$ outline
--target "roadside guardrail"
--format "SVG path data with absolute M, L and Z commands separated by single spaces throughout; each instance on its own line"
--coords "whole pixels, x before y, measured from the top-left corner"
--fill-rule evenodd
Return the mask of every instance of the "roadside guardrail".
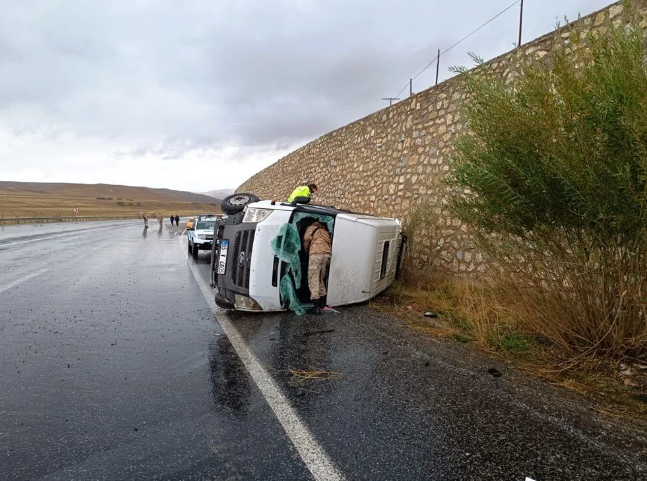
M 61 222 L 90 221 L 113 220 L 124 220 L 141 219 L 141 216 L 60 216 L 58 217 L 32 217 L 10 218 L 0 218 L 0 224 L 4 225 L 11 224 L 21 224 L 38 223 Z

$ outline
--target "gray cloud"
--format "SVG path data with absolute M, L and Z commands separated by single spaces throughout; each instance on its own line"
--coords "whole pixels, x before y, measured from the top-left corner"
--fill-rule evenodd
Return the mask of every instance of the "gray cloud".
M 204 0 L 75 1 L 65 0 L 0 0 L 0 128 L 18 137 L 28 135 L 52 142 L 72 136 L 100 139 L 98 149 L 114 143 L 111 153 L 119 157 L 154 156 L 166 161 L 180 159 L 189 152 L 217 151 L 236 144 L 251 152 L 285 150 L 386 106 L 380 98 L 396 94 L 435 54 L 437 48 L 445 48 L 511 3 L 507 0 L 451 2 L 429 1 L 255 0 L 240 2 Z M 468 63 L 466 52 L 472 49 L 487 59 L 511 49 L 516 37 L 518 8 L 514 8 L 442 59 L 442 78 L 448 77 L 447 66 Z M 526 7 L 526 40 L 550 31 L 557 18 L 567 14 L 572 18 L 604 6 L 607 0 L 547 1 Z M 435 71 L 431 69 L 416 80 L 416 91 L 431 85 Z

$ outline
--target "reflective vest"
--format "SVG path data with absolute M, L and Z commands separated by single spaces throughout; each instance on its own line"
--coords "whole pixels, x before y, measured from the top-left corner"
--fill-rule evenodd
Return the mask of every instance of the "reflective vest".
M 306 185 L 302 186 L 300 186 L 295 189 L 292 193 L 288 199 L 288 202 L 291 203 L 297 197 L 310 197 L 311 193 L 310 188 Z

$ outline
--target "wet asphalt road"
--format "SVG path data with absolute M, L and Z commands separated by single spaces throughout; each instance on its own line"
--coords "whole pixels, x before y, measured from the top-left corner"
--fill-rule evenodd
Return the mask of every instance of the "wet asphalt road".
M 186 257 L 180 229 L 166 223 L 160 232 L 153 222 L 147 233 L 135 221 L 60 225 L 0 227 L 0 479 L 137 479 L 300 480 L 315 479 L 297 450 L 300 439 L 291 439 L 236 353 L 200 290 L 208 278 L 209 253 L 201 252 L 197 261 Z M 395 320 L 361 305 L 322 316 L 216 314 L 234 326 L 247 348 L 285 396 L 288 405 L 346 480 L 481 480 L 647 480 L 647 440 L 643 432 L 617 425 L 595 414 L 583 400 L 497 366 L 504 374 L 498 379 L 486 373 L 496 363 L 461 346 L 419 338 Z M 299 381 L 290 371 L 326 370 L 341 373 L 339 379 Z M 196 265 L 200 277 L 196 280 L 190 265 Z

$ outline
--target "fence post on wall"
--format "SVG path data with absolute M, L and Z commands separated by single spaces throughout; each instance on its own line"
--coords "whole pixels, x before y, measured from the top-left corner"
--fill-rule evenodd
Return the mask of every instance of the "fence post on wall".
M 522 38 L 522 34 L 523 14 L 523 10 L 524 0 L 521 0 L 520 14 L 519 25 L 519 31 L 518 42 L 517 46 L 519 47 L 521 46 Z
M 436 77 L 435 81 L 435 85 L 439 84 L 438 83 L 439 75 L 439 65 L 440 53 L 440 49 L 438 49 L 437 60 Z

